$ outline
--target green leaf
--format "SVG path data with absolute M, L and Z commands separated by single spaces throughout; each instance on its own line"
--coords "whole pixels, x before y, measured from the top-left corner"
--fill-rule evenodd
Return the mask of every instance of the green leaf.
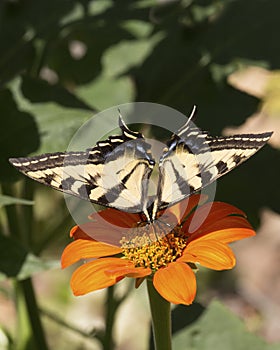
M 12 91 L 18 105 L 23 110 L 34 116 L 34 118 L 38 126 L 39 132 L 41 136 L 41 145 L 39 149 L 37 149 L 36 153 L 41 153 L 61 151 L 65 151 L 73 135 L 81 125 L 93 115 L 92 111 L 76 108 L 67 108 L 53 102 L 39 103 L 31 103 L 23 94 L 21 90 L 21 79 L 15 79 L 10 85 Z M 17 156 L 19 156 L 20 148 L 17 151 Z
M 38 124 L 39 129 L 42 136 L 41 145 L 37 153 L 41 153 L 61 151 L 65 151 L 73 135 L 83 123 L 87 121 L 94 113 L 78 109 L 63 108 L 53 103 L 47 103 L 45 104 L 37 104 L 32 106 L 32 111 Z
M 248 332 L 240 319 L 234 315 L 224 306 L 219 301 L 214 301 L 196 322 L 187 328 L 179 332 L 174 336 L 173 343 L 174 349 L 209 350 L 209 349 L 222 350 L 274 350 L 279 349 L 279 344 L 268 344 L 262 339 L 254 334 Z
M 107 29 L 103 22 L 94 21 L 90 27 L 85 23 L 80 27 L 77 33 L 74 31 L 61 45 L 58 49 L 60 52 L 60 58 L 53 53 L 53 60 L 50 64 L 57 72 L 61 74 L 61 79 L 65 73 L 69 80 L 73 79 L 77 83 L 75 93 L 79 97 L 88 105 L 98 109 L 108 108 L 114 105 L 133 101 L 135 97 L 135 87 L 131 78 L 127 76 L 120 76 L 120 75 L 141 64 L 153 49 L 154 45 L 162 38 L 158 32 L 155 36 L 148 37 L 153 27 L 146 22 L 138 20 L 121 20 L 118 22 L 110 22 L 110 33 L 107 33 Z M 68 45 L 74 40 L 78 40 L 84 44 L 87 49 L 85 56 L 78 60 L 74 60 L 69 53 Z M 141 39 L 132 41 L 131 34 Z M 65 65 L 65 58 L 69 63 Z M 62 56 L 64 61 L 60 62 Z M 130 40 L 124 40 L 128 37 Z
M 113 78 L 101 76 L 92 82 L 88 84 L 82 86 L 76 89 L 77 95 L 82 99 L 89 105 L 96 109 L 101 110 L 120 104 L 130 102 L 134 100 L 135 94 L 134 84 L 133 84 L 132 80 L 127 77 Z
M 128 31 L 136 37 L 139 38 L 143 38 L 147 37 L 151 34 L 153 30 L 153 26 L 150 22 L 146 22 L 138 20 L 132 19 L 134 20 L 124 20 L 121 24 L 122 28 L 126 29 Z
M 16 204 L 28 205 L 32 205 L 35 203 L 32 201 L 26 200 L 18 198 L 2 195 L 0 195 L 0 208 L 7 205 Z
M 154 47 L 163 37 L 163 33 L 157 33 L 157 34 L 147 39 L 123 41 L 113 46 L 106 50 L 102 59 L 104 74 L 110 76 L 117 76 L 121 74 L 125 73 L 130 69 L 139 66 L 151 53 Z
M 6 278 L 16 278 L 20 280 L 31 276 L 37 273 L 51 269 L 57 268 L 60 266 L 59 261 L 45 261 L 34 255 L 30 253 L 17 241 L 9 237 L 4 236 L 0 234 L 0 280 Z
M 60 268 L 60 261 L 58 260 L 51 260 L 45 261 L 38 257 L 30 253 L 26 256 L 24 263 L 21 268 L 17 276 L 16 276 L 18 280 L 26 279 L 26 278 L 38 273 L 52 269 L 56 269 Z
M 136 67 L 141 64 L 149 55 L 152 51 L 154 46 L 161 40 L 163 34 L 159 33 L 151 37 L 145 38 L 151 31 L 151 26 L 145 22 L 137 20 L 122 22 L 122 27 L 133 33 L 142 39 L 136 40 L 125 40 L 112 46 L 104 52 L 102 59 L 103 72 L 98 77 L 89 83 L 79 86 L 76 90 L 76 94 L 89 105 L 97 109 L 104 109 L 115 105 L 133 101 L 135 97 L 135 87 L 130 77 L 123 75 L 128 73 L 131 69 Z

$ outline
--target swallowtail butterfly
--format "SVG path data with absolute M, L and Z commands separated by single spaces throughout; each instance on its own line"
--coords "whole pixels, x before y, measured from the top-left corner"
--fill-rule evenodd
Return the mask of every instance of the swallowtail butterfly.
M 149 179 L 156 164 L 151 152 L 151 146 L 140 132 L 130 130 L 124 122 L 121 116 L 119 118 L 120 136 L 109 136 L 105 141 L 100 141 L 93 147 L 81 152 L 62 152 L 52 153 L 26 158 L 13 158 L 9 160 L 20 172 L 37 181 L 58 190 L 101 205 L 132 213 L 144 213 L 148 222 L 154 221 L 158 211 L 163 209 L 184 199 L 203 188 L 245 161 L 266 144 L 272 134 L 268 132 L 257 134 L 246 134 L 223 137 L 213 137 L 197 128 L 190 122 L 194 112 L 187 121 L 170 139 L 163 150 L 158 163 L 158 179 L 156 195 L 151 197 L 148 193 L 149 189 Z

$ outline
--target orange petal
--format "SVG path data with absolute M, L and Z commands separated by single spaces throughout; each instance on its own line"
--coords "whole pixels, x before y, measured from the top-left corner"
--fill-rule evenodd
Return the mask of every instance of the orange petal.
M 229 204 L 222 202 L 209 202 L 198 208 L 188 219 L 182 228 L 184 232 L 189 232 L 190 226 L 195 227 L 195 223 L 196 217 L 200 223 L 201 218 L 205 220 L 203 222 L 198 229 L 202 231 L 210 225 L 214 223 L 218 222 L 222 219 L 230 215 L 240 215 L 238 216 L 246 217 L 245 213 L 239 209 Z
M 93 239 L 87 235 L 80 227 L 76 225 L 76 226 L 73 227 L 70 231 L 70 237 L 73 237 L 75 239 L 80 239 L 78 238 L 85 239 L 91 239 L 89 240 Z
M 104 256 L 108 256 L 117 254 L 122 252 L 122 249 L 114 246 L 99 242 L 91 240 L 78 239 L 69 244 L 64 250 L 61 257 L 61 265 L 63 269 L 69 266 L 82 259 L 97 258 Z
M 213 239 L 225 243 L 229 243 L 249 237 L 254 236 L 255 232 L 249 223 L 244 217 L 234 216 L 228 216 L 211 224 L 210 221 L 208 226 L 202 225 L 204 226 L 202 229 L 200 228 L 190 236 L 190 241 L 201 239 Z
M 207 240 L 211 234 L 211 239 L 216 239 L 215 232 L 219 231 L 217 238 L 218 239 L 225 243 L 231 242 L 255 235 L 255 233 L 248 221 L 246 220 L 245 215 L 242 211 L 235 207 L 226 203 L 218 202 L 211 202 L 213 203 L 208 203 L 196 210 L 194 214 L 190 216 L 181 229 L 189 236 L 189 240 L 195 240 L 204 237 L 205 235 Z M 198 227 L 198 221 L 201 221 L 201 217 L 205 221 Z
M 232 269 L 235 265 L 235 257 L 231 249 L 225 244 L 218 241 L 212 240 L 198 240 L 190 242 L 185 249 L 183 255 L 176 261 L 182 261 L 186 262 L 199 263 L 204 266 L 211 269 L 216 270 Z
M 188 305 L 192 303 L 195 297 L 196 291 L 196 279 L 193 271 L 187 264 L 179 262 L 175 262 L 169 264 L 166 268 L 162 268 L 157 271 L 154 276 L 153 281 L 154 286 L 161 296 L 170 302 L 177 304 L 183 304 Z
M 71 287 L 74 295 L 83 295 L 90 292 L 108 287 L 114 284 L 123 279 L 123 276 L 114 276 L 110 277 L 106 272 L 108 269 L 112 269 L 112 267 L 121 267 L 125 268 L 132 265 L 129 261 L 117 258 L 103 258 L 85 264 L 79 267 L 73 274 L 71 280 Z
M 145 268 L 132 266 L 126 267 L 125 268 L 121 266 L 122 267 L 111 268 L 113 269 L 108 269 L 106 272 L 107 275 L 111 277 L 123 276 L 136 278 L 140 278 L 145 277 L 151 274 L 152 272 L 150 268 Z
M 120 240 L 125 234 L 126 229 L 122 229 L 107 222 L 105 220 L 98 222 L 89 222 L 73 227 L 70 232 L 70 236 L 74 237 L 74 239 L 82 238 L 85 239 L 91 239 L 99 241 L 117 246 L 120 246 Z
M 200 194 L 195 194 L 180 202 L 166 209 L 161 216 L 161 220 L 168 222 L 173 222 L 177 224 L 181 224 L 182 220 L 200 203 L 200 204 L 204 203 L 207 199 L 208 198 L 206 195 Z
M 110 224 L 120 227 L 124 228 L 128 228 L 132 227 L 139 221 L 141 221 L 141 218 L 139 214 L 136 214 L 124 212 L 111 208 L 109 208 L 92 214 L 88 217 L 98 222 L 101 219 L 103 222 L 104 220 Z

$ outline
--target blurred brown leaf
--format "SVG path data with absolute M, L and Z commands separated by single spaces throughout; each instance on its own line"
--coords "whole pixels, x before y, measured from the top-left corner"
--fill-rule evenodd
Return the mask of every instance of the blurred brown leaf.
M 280 148 L 280 71 L 270 71 L 260 67 L 252 67 L 254 66 L 232 73 L 228 78 L 228 83 L 237 89 L 251 95 L 261 99 L 261 103 L 258 111 L 247 119 L 244 124 L 238 127 L 231 127 L 224 129 L 223 134 L 228 135 L 238 133 L 257 133 L 267 131 L 272 131 L 274 132 L 269 142 L 272 147 Z

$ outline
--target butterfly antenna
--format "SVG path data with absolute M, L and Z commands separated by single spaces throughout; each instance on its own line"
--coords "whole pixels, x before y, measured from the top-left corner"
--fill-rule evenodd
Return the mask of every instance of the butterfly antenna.
M 119 126 L 122 131 L 122 134 L 129 138 L 130 139 L 143 139 L 144 137 L 140 132 L 134 131 L 129 129 L 129 128 L 124 121 L 121 114 L 120 109 L 118 109 L 119 115 Z
M 119 126 L 122 131 L 122 134 L 129 138 L 129 139 L 142 138 L 144 137 L 139 133 L 131 130 L 130 130 L 124 121 L 121 114 L 120 109 L 118 109 L 119 115 Z
M 120 109 L 118 109 L 119 115 L 119 127 L 120 127 L 122 131 L 126 130 L 130 130 L 129 129 L 124 121 L 122 116 L 121 113 Z
M 198 106 L 194 105 L 190 115 L 188 119 L 188 122 L 194 117 L 197 107 Z
M 120 109 L 118 107 L 119 119 L 119 126 L 121 127 L 126 126 L 122 116 L 121 113 Z
M 190 115 L 188 118 L 186 123 L 180 128 L 176 134 L 177 135 L 179 136 L 185 133 L 189 126 L 189 124 L 194 116 L 196 112 L 197 107 L 198 106 L 194 105 Z

